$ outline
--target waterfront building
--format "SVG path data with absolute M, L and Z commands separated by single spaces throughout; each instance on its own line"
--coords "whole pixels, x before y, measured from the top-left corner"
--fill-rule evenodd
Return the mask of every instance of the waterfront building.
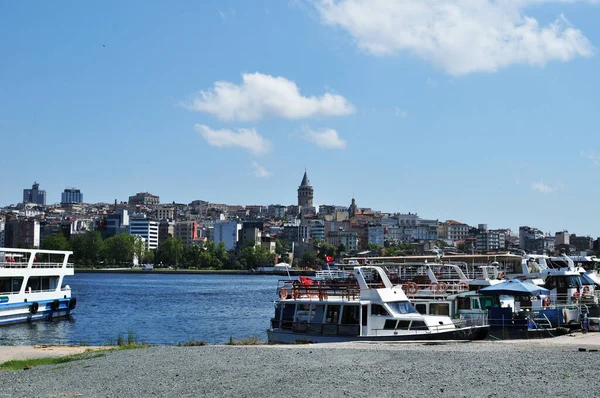
M 298 206 L 302 208 L 303 207 L 313 207 L 314 190 L 307 176 L 306 169 L 304 175 L 298 190 Z
M 452 242 L 462 241 L 468 237 L 470 233 L 471 228 L 469 225 L 452 220 L 447 220 L 446 222 L 442 223 L 438 226 L 438 237 Z
M 175 235 L 175 223 L 166 219 L 162 219 L 159 223 L 159 244 L 165 241 L 170 237 L 174 237 Z
M 569 236 L 570 238 L 568 231 L 563 231 L 559 232 L 555 232 L 555 239 L 554 244 L 555 246 L 562 245 L 569 245 L 570 243 Z
M 239 233 L 242 227 L 242 224 L 232 220 L 227 220 L 225 221 L 215 222 L 213 232 L 213 241 L 217 244 L 221 242 L 225 242 L 225 249 L 228 251 L 235 249 L 238 241 Z
M 135 195 L 131 196 L 130 195 L 128 203 L 131 205 L 159 205 L 159 196 L 153 195 L 147 192 L 139 192 Z
M 139 236 L 143 238 L 146 244 L 146 248 L 151 250 L 158 249 L 159 222 L 151 220 L 147 218 L 131 218 L 129 221 L 129 233 L 132 235 Z
M 256 227 L 251 225 L 246 225 L 245 222 L 239 232 L 239 238 L 238 242 L 241 247 L 248 245 L 252 245 L 253 246 L 261 244 L 262 240 L 262 234 L 260 229 Z
M 581 254 L 586 254 L 593 249 L 593 245 L 594 239 L 588 236 L 578 236 L 575 234 L 571 234 L 569 238 L 570 244 L 575 246 L 575 251 Z
M 285 217 L 287 208 L 282 205 L 278 204 L 276 205 L 269 205 L 267 210 L 270 217 L 275 218 L 281 218 Z
M 347 253 L 354 253 L 358 251 L 359 247 L 359 237 L 357 231 L 347 231 L 339 230 L 337 231 L 331 231 L 328 236 L 328 243 L 329 243 L 337 247 L 341 244 L 345 246 Z
M 157 213 L 157 217 L 155 217 L 159 220 L 165 220 L 163 219 L 170 220 L 174 220 L 175 218 L 176 211 L 174 207 L 161 206 L 156 209 Z
M 481 252 L 494 251 L 505 249 L 506 245 L 505 234 L 501 231 L 489 230 L 488 231 L 487 224 L 479 224 L 478 229 L 476 236 L 476 250 Z
M 536 228 L 525 226 L 519 226 L 519 240 L 520 248 L 528 252 L 539 252 L 541 253 L 544 249 L 544 243 L 545 239 L 544 233 L 540 230 Z
M 367 238 L 368 244 L 373 244 L 384 247 L 384 227 L 381 225 L 367 225 Z
M 5 227 L 5 246 L 15 248 L 21 247 L 36 248 L 40 248 L 40 223 L 35 219 L 15 219 L 6 220 Z
M 95 224 L 95 229 L 100 232 L 100 233 L 104 239 L 124 233 L 129 233 L 130 219 L 129 215 L 128 210 L 124 209 L 118 209 L 113 213 L 96 219 Z
M 40 205 L 46 205 L 46 190 L 39 190 L 39 184 L 35 181 L 31 189 L 23 189 L 23 203 L 32 203 Z
M 62 205 L 71 204 L 78 204 L 83 203 L 83 195 L 79 189 L 73 187 L 71 188 L 66 188 L 61 195 L 61 203 Z
M 325 241 L 325 225 L 323 220 L 317 219 L 310 219 L 305 221 L 308 228 L 309 234 L 311 241 L 317 239 Z
M 195 221 L 181 221 L 175 222 L 174 233 L 174 237 L 181 240 L 182 244 L 185 246 L 189 246 L 193 244 L 198 237 L 198 223 Z

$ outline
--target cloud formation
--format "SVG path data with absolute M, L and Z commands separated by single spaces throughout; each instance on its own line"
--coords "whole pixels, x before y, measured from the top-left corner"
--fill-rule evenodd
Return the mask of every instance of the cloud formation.
M 322 148 L 331 149 L 344 149 L 348 143 L 346 141 L 340 138 L 337 130 L 324 128 L 317 131 L 312 129 L 306 125 L 302 129 L 304 133 L 303 138 L 309 141 Z
M 389 55 L 407 52 L 427 61 L 451 75 L 464 75 L 475 72 L 493 72 L 501 68 L 516 64 L 543 66 L 551 61 L 568 61 L 578 57 L 589 57 L 595 52 L 595 48 L 580 30 L 573 28 L 562 14 L 552 23 L 542 27 L 535 18 L 523 14 L 525 7 L 546 2 L 575 2 L 579 0 L 405 0 L 401 1 L 383 0 L 312 0 L 325 24 L 340 27 L 348 32 L 362 50 L 375 55 Z M 587 0 L 589 4 L 597 0 Z
M 231 121 L 253 121 L 268 117 L 275 117 L 287 119 L 300 119 L 318 116 L 341 116 L 350 114 L 354 112 L 354 106 L 342 96 L 328 92 L 320 96 L 312 96 L 308 97 L 301 95 L 295 83 L 283 77 L 276 77 L 259 73 L 244 73 L 242 77 L 242 83 L 238 85 L 224 81 L 216 81 L 212 89 L 200 92 L 195 98 L 185 105 L 188 109 L 212 114 L 222 120 Z
M 270 176 L 271 174 L 272 173 L 267 170 L 266 170 L 264 166 L 253 160 L 252 163 L 252 174 L 256 177 L 261 178 L 265 178 Z
M 218 147 L 240 147 L 258 155 L 268 153 L 271 149 L 271 145 L 270 141 L 258 134 L 255 129 L 249 129 L 241 128 L 237 130 L 237 132 L 227 129 L 214 130 L 205 125 L 196 124 L 194 128 L 210 145 Z
M 556 191 L 560 189 L 562 189 L 562 185 L 556 186 L 553 187 L 546 184 L 542 181 L 538 181 L 540 182 L 533 183 L 531 184 L 531 188 L 535 191 L 543 193 L 551 193 Z
M 581 154 L 581 156 L 588 158 L 594 165 L 600 166 L 600 155 L 595 154 L 594 152 L 588 151 L 582 151 Z

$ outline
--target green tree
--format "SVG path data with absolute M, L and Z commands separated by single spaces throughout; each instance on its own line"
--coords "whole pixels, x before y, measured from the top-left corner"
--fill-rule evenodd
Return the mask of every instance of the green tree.
M 306 251 L 303 255 L 301 261 L 302 266 L 310 267 L 314 266 L 316 264 L 316 260 L 317 258 L 316 253 L 315 253 L 311 251 Z
M 170 265 L 179 266 L 179 264 L 183 259 L 184 247 L 180 240 L 169 236 L 166 240 L 160 243 L 155 254 L 156 257 L 156 261 L 161 262 L 166 265 Z
M 368 245 L 368 249 L 369 251 L 377 253 L 377 255 L 381 255 L 383 247 L 379 245 L 373 243 L 369 243 Z
M 344 243 L 340 243 L 337 248 L 337 256 L 340 257 L 346 252 L 346 245 L 345 247 Z
M 263 246 L 259 244 L 254 245 L 250 244 L 242 248 L 241 252 L 238 258 L 238 261 L 246 265 L 247 269 L 251 269 L 259 267 L 274 266 L 275 254 L 271 252 Z
M 58 233 L 50 236 L 48 236 L 44 239 L 42 243 L 42 248 L 46 250 L 58 250 L 65 251 L 70 250 L 70 246 L 68 241 L 62 233 Z
M 134 252 L 134 242 L 136 238 L 135 236 L 124 233 L 117 235 L 109 238 L 105 240 L 106 252 L 106 258 L 107 262 L 113 263 L 121 266 L 124 263 L 129 263 L 133 260 Z

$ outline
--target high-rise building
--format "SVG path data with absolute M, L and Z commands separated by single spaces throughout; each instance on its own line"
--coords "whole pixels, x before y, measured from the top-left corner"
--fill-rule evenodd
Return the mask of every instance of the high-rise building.
M 76 204 L 83 203 L 83 195 L 79 189 L 72 187 L 74 188 L 66 188 L 62 194 L 61 195 L 61 204 Z
M 298 206 L 303 207 L 313 207 L 313 201 L 314 191 L 307 176 L 307 172 L 305 171 L 302 181 L 298 189 Z
M 139 236 L 143 238 L 146 244 L 147 249 L 153 250 L 158 248 L 159 230 L 159 223 L 146 218 L 131 218 L 129 221 L 129 231 L 131 235 Z
M 45 190 L 39 190 L 39 184 L 35 181 L 31 189 L 23 189 L 23 203 L 34 203 L 40 205 L 46 205 L 46 194 Z

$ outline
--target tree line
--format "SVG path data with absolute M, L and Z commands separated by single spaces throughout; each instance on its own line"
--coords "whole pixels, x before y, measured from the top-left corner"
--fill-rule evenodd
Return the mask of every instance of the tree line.
M 158 266 L 194 269 L 251 269 L 263 266 L 273 266 L 275 262 L 275 253 L 271 252 L 262 245 L 247 244 L 237 250 L 227 251 L 224 242 L 215 243 L 211 241 L 203 242 L 189 246 L 184 246 L 179 238 L 170 237 L 159 244 L 157 250 L 148 250 L 143 239 L 134 235 L 124 233 L 104 239 L 98 231 L 90 231 L 80 235 L 74 235 L 68 241 L 62 233 L 46 237 L 42 243 L 42 248 L 49 250 L 68 250 L 73 251 L 72 261 L 79 266 L 114 265 L 122 266 L 132 265 L 134 257 L 138 259 L 138 263 L 149 263 Z M 276 251 L 280 254 L 286 251 L 286 244 L 276 241 Z

